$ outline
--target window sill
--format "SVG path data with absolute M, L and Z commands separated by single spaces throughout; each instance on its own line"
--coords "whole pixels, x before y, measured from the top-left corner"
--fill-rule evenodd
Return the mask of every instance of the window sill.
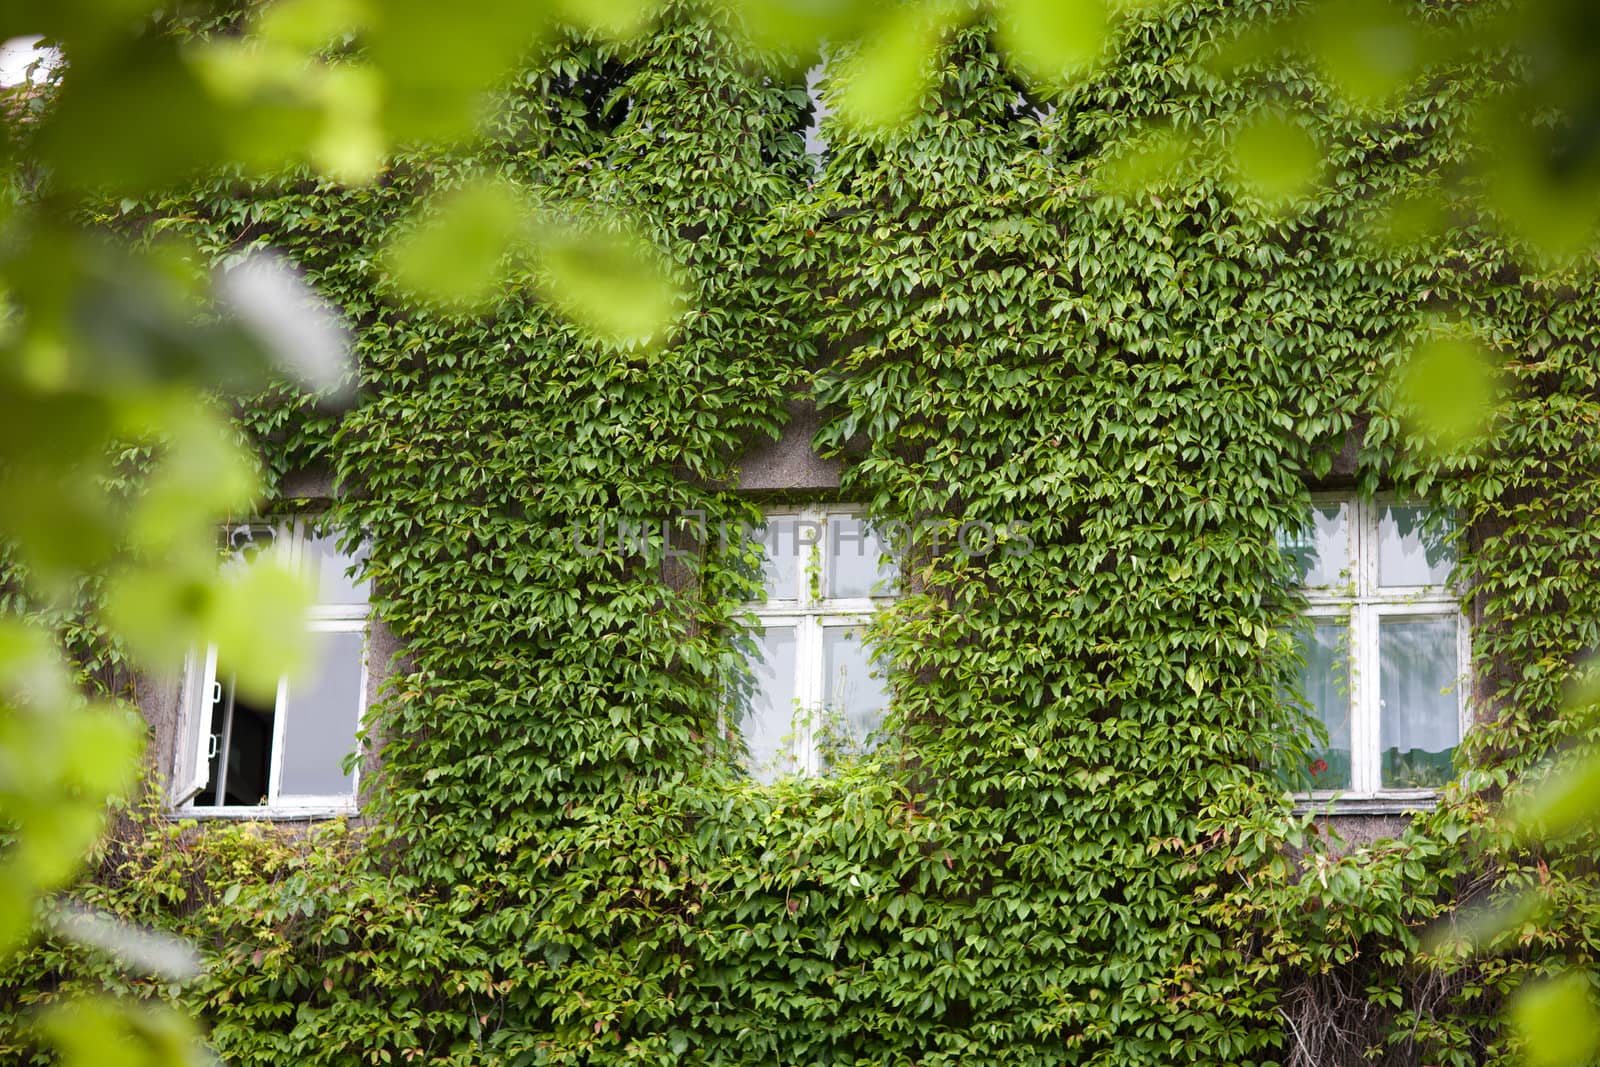
M 280 822 L 324 820 L 340 817 L 352 817 L 360 814 L 354 801 L 347 803 L 337 803 L 299 807 L 264 807 L 183 808 L 168 810 L 165 816 L 172 821 L 193 820 L 201 821 L 218 820 Z
M 1293 809 L 1296 814 L 1354 815 L 1411 814 L 1435 810 L 1438 795 L 1432 791 L 1424 793 L 1385 795 L 1336 795 L 1316 796 L 1297 794 L 1293 796 Z

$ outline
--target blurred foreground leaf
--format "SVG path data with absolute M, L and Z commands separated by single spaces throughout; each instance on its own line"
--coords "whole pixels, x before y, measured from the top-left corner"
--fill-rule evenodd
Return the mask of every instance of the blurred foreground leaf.
M 299 675 L 307 664 L 311 638 L 304 624 L 314 593 L 304 572 L 291 564 L 282 548 L 262 553 L 251 562 L 226 568 L 217 587 L 220 595 L 212 601 L 210 614 L 202 620 L 203 631 L 217 647 L 219 669 L 234 672 L 241 693 L 267 704 L 275 699 L 279 678 Z
M 508 257 L 527 243 L 529 207 L 526 196 L 500 180 L 481 180 L 443 194 L 428 210 L 415 229 L 395 242 L 388 251 L 388 265 L 398 284 L 426 302 L 438 305 L 482 309 L 492 301 L 506 274 Z
M 60 96 L 40 131 L 35 151 L 51 168 L 56 181 L 74 189 L 136 192 L 187 177 L 222 156 L 228 125 L 226 110 L 182 56 L 176 43 L 164 35 L 112 37 L 99 48 L 90 48 L 73 34 L 64 43 L 69 62 L 94 68 L 82 76 L 65 76 Z
M 240 691 L 264 703 L 274 700 L 279 677 L 297 672 L 304 664 L 310 642 L 303 623 L 312 596 L 305 577 L 276 552 L 265 552 L 248 564 L 238 563 L 221 574 L 191 561 L 155 561 L 117 573 L 107 584 L 105 615 L 143 662 L 176 666 L 190 649 L 209 643 L 217 646 L 220 669 L 236 672 Z
M 179 1067 L 200 1067 L 217 1063 L 206 1050 L 197 1028 L 191 1020 L 164 1005 L 101 997 L 72 1000 L 50 1007 L 38 1022 L 38 1029 L 60 1054 L 60 1067 Z
M 1447 194 L 1443 189 L 1434 188 L 1427 191 L 1390 199 L 1369 218 L 1363 235 L 1370 241 L 1389 250 L 1414 249 L 1447 233 L 1451 221 L 1447 206 Z
M 626 40 L 644 31 L 657 14 L 660 4 L 655 0 L 560 0 L 559 9 L 566 20 L 578 28 L 616 40 Z
M 1515 803 L 1507 813 L 1518 833 L 1526 840 L 1554 841 L 1600 826 L 1600 752 L 1586 747 L 1567 754 L 1561 758 L 1533 790 Z
M 188 942 L 170 935 L 134 926 L 109 914 L 67 902 L 51 904 L 45 911 L 45 923 L 57 936 L 100 952 L 120 964 L 128 971 L 161 978 L 170 982 L 183 982 L 198 976 L 204 968 L 198 953 Z
M 1453 332 L 1425 337 L 1413 347 L 1402 368 L 1399 379 L 1401 400 L 1410 413 L 1414 428 L 1435 447 L 1449 452 L 1471 443 L 1485 433 L 1503 390 L 1499 370 L 1491 353 L 1472 339 Z
M 1324 166 L 1322 150 L 1317 140 L 1305 126 L 1283 113 L 1268 111 L 1255 114 L 1234 131 L 1231 141 L 1231 160 L 1234 177 L 1245 195 L 1259 201 L 1270 210 L 1286 210 L 1311 193 L 1320 177 Z
M 366 55 L 384 89 L 381 124 L 395 142 L 416 139 L 455 141 L 469 136 L 484 111 L 484 99 L 503 73 L 557 31 L 552 5 L 515 0 L 484 0 L 468 4 L 442 4 L 432 0 L 385 0 L 374 24 L 368 26 Z
M 947 30 L 956 18 L 954 10 L 941 2 L 899 5 L 888 17 L 871 27 L 842 63 L 839 78 L 838 112 L 842 120 L 866 131 L 884 132 L 908 121 L 917 110 L 931 88 L 934 65 Z
M 1287 27 L 1280 23 L 1266 22 L 1247 22 L 1226 35 L 1201 56 L 1200 67 L 1211 75 L 1223 79 L 1238 78 L 1250 68 L 1269 61 L 1291 44 L 1291 37 Z
M 1068 84 L 1088 73 L 1105 55 L 1108 32 L 1108 10 L 1103 0 L 1004 0 L 999 12 L 999 40 L 1016 68 L 1036 84 L 1055 86 Z
M 181 393 L 165 399 L 157 408 L 155 400 L 126 423 L 127 436 L 159 440 L 139 491 L 127 512 L 124 536 L 127 549 L 140 558 L 182 560 L 186 558 L 209 566 L 216 548 L 212 523 L 216 516 L 248 512 L 262 491 L 254 465 L 238 441 L 230 423 L 218 406 Z
M 1554 978 L 1536 982 L 1518 990 L 1512 1002 L 1511 1021 L 1523 1042 L 1526 1061 L 1531 1067 L 1583 1067 L 1593 1063 L 1600 1052 L 1600 1011 L 1596 1010 L 1590 979 L 1583 973 L 1571 972 Z
M 218 297 L 273 364 L 312 391 L 331 397 L 349 385 L 351 370 L 347 337 L 333 309 L 309 288 L 289 261 L 268 252 L 257 252 L 226 270 L 217 282 Z
M 1546 901 L 1533 892 L 1520 892 L 1489 905 L 1475 905 L 1460 910 L 1447 921 L 1430 928 L 1422 939 L 1422 950 L 1437 957 L 1451 959 L 1494 949 L 1496 941 L 1515 936 L 1522 928 L 1549 918 Z
M 416 297 L 442 308 L 483 312 L 505 296 L 513 276 L 528 276 L 527 267 L 539 296 L 601 342 L 618 346 L 646 345 L 659 340 L 681 309 L 684 296 L 672 280 L 667 262 L 640 236 L 615 221 L 588 220 L 544 207 L 527 191 L 499 179 L 483 179 L 448 192 L 427 208 L 413 229 L 396 240 L 387 251 L 387 264 L 398 285 Z
M 601 340 L 622 347 L 658 343 L 682 309 L 684 297 L 655 250 L 636 234 L 558 223 L 545 224 L 537 234 L 535 251 L 539 261 L 538 284 L 544 297 Z
M 258 9 L 252 37 L 262 42 L 312 53 L 327 46 L 335 37 L 355 30 L 363 22 L 368 10 L 367 0 L 277 0 Z
M 1483 180 L 1489 204 L 1512 233 L 1530 244 L 1542 258 L 1565 264 L 1587 252 L 1600 232 L 1600 142 L 1591 131 L 1571 129 L 1571 119 L 1540 114 L 1540 101 L 1526 93 L 1508 93 L 1486 103 L 1480 111 L 1476 136 L 1482 154 Z
M 1397 94 L 1416 78 L 1426 61 L 1428 41 L 1424 27 L 1414 21 L 1406 11 L 1388 0 L 1327 0 L 1312 10 L 1302 31 L 1306 45 L 1336 89 L 1348 100 L 1359 105 L 1377 105 Z
M 16 948 L 31 930 L 34 899 L 63 885 L 74 876 L 83 856 L 103 830 L 107 798 L 121 793 L 133 780 L 144 737 L 142 722 L 128 710 L 86 700 L 74 690 L 68 670 L 50 635 L 15 619 L 0 618 L 0 815 L 12 833 L 0 857 L 0 959 Z
M 1193 137 L 1185 132 L 1166 128 L 1145 131 L 1129 140 L 1111 154 L 1098 173 L 1108 193 L 1129 197 L 1145 194 L 1182 180 L 1186 168 L 1197 152 L 1197 146 Z
M 859 35 L 864 25 L 880 12 L 853 0 L 745 0 L 741 8 L 744 23 L 756 47 L 770 51 L 809 54 L 815 51 L 821 42 L 848 40 Z

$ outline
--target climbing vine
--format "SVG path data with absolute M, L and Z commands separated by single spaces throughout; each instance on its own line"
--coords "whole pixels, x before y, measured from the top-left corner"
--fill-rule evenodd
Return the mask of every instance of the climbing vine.
M 379 182 L 350 190 L 302 175 L 215 177 L 146 204 L 122 204 L 105 220 L 152 240 L 175 232 L 221 262 L 261 247 L 289 255 L 356 338 L 359 402 L 345 413 L 283 388 L 236 413 L 274 478 L 321 465 L 337 476 L 336 518 L 370 537 L 375 611 L 403 645 L 366 741 L 382 752 L 360 823 L 311 830 L 165 821 L 156 796 L 127 812 L 79 894 L 88 902 L 185 935 L 202 948 L 203 978 L 181 989 L 126 976 L 50 939 L 8 968 L 0 1052 L 31 1049 L 21 1012 L 85 987 L 173 999 L 198 1013 L 227 1063 L 1511 1063 L 1516 1051 L 1497 1020 L 1506 992 L 1563 962 L 1589 963 L 1595 903 L 1582 848 L 1519 845 L 1495 806 L 1571 729 L 1567 693 L 1580 658 L 1600 643 L 1599 310 L 1585 278 L 1531 269 L 1453 185 L 1433 232 L 1383 236 L 1385 210 L 1426 191 L 1431 175 L 1470 168 L 1470 102 L 1483 72 L 1446 68 L 1381 112 L 1354 107 L 1286 58 L 1224 80 L 1202 60 L 1274 11 L 1258 2 L 1157 4 L 1120 22 L 1117 62 L 1050 98 L 1023 96 L 980 21 L 951 34 L 923 113 L 889 134 L 825 125 L 825 165 L 806 157 L 803 74 L 739 47 L 736 29 L 712 4 L 677 5 L 649 40 L 629 47 L 573 41 L 545 54 L 507 90 L 481 141 L 394 157 Z M 1460 577 L 1470 589 L 1479 722 L 1437 807 L 1371 844 L 1343 844 L 1323 814 L 1296 814 L 1275 773 L 1298 758 L 1303 718 L 1283 694 L 1295 676 L 1285 635 L 1299 607 L 1276 532 L 1297 519 L 1315 486 L 1404 491 L 1455 509 Z M 903 523 L 979 521 L 1027 532 L 1028 552 L 914 552 L 904 562 L 909 593 L 872 624 L 882 661 L 892 667 L 889 741 L 870 756 L 827 778 L 753 784 L 740 771 L 725 695 L 738 685 L 751 560 L 690 522 L 654 542 L 579 551 L 571 531 L 621 521 L 753 522 L 757 504 L 736 490 L 739 457 L 777 434 L 797 396 L 817 403 L 818 449 L 843 461 L 842 497 Z M 538 267 L 514 278 L 490 311 L 418 309 L 388 275 L 384 251 L 439 194 L 485 174 L 627 217 L 671 263 L 691 301 L 658 346 L 614 346 L 571 327 L 531 294 Z M 1328 150 L 1329 174 L 1310 203 L 1253 201 L 1228 181 L 1224 154 L 1131 189 L 1115 169 L 1149 128 L 1222 141 L 1263 99 L 1295 100 Z M 1472 332 L 1496 360 L 1506 388 L 1480 440 L 1434 447 L 1394 387 L 1413 337 L 1444 322 Z M 1464 904 L 1535 889 L 1540 902 L 1497 946 L 1422 939 Z

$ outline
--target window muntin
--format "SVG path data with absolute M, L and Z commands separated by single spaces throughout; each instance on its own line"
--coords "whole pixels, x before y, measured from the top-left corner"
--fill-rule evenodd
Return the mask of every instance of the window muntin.
M 1297 566 L 1308 605 L 1295 636 L 1302 661 L 1297 692 L 1328 733 L 1327 743 L 1314 746 L 1294 788 L 1308 797 L 1424 799 L 1455 776 L 1453 756 L 1468 721 L 1469 635 L 1450 576 L 1455 561 L 1449 544 L 1450 523 L 1424 505 L 1396 500 L 1317 497 L 1301 529 L 1284 532 L 1279 542 Z
M 233 676 L 219 669 L 214 647 L 191 656 L 182 697 L 182 725 L 175 769 L 173 803 L 192 814 L 314 814 L 354 810 L 358 775 L 343 770 L 343 760 L 354 751 L 367 688 L 365 647 L 368 609 L 367 582 L 356 578 L 366 547 L 349 554 L 338 549 L 338 538 L 302 521 L 280 524 L 245 523 L 224 530 L 225 568 L 248 562 L 262 551 L 278 548 L 313 581 L 317 599 L 306 620 L 312 651 L 307 670 L 298 679 L 280 678 L 272 700 L 252 700 L 237 690 Z
M 754 648 L 749 661 L 755 687 L 736 718 L 747 749 L 747 768 L 756 779 L 769 782 L 787 774 L 820 774 L 841 758 L 870 749 L 889 698 L 881 666 L 873 663 L 863 630 L 872 613 L 897 594 L 898 567 L 886 543 L 859 513 L 843 506 L 769 510 L 761 532 L 763 599 L 747 606 L 755 617 Z

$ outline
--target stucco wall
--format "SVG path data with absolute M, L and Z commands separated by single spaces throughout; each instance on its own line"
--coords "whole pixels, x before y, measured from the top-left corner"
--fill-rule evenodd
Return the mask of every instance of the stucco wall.
M 822 459 L 810 445 L 819 425 L 819 417 L 815 406 L 807 401 L 796 401 L 789 406 L 789 421 L 778 441 L 761 441 L 753 443 L 739 461 L 739 489 L 751 491 L 836 491 L 840 481 L 840 465 L 837 460 Z

